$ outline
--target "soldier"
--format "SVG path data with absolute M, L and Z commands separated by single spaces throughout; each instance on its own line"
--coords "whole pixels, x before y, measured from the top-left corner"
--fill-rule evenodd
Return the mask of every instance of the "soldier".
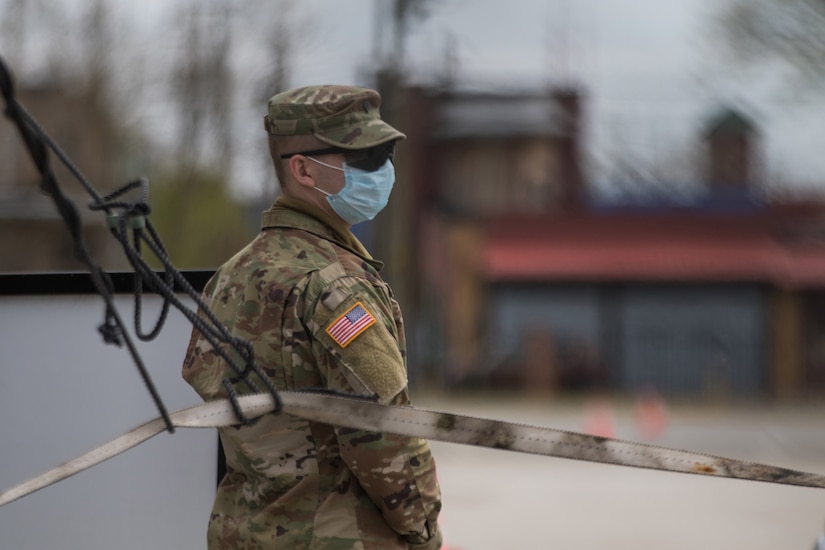
M 354 394 L 397 405 L 409 405 L 403 323 L 400 309 L 387 284 L 379 276 L 380 265 L 350 231 L 351 225 L 373 218 L 386 204 L 394 182 L 393 154 L 396 142 L 406 137 L 379 117 L 380 96 L 373 90 L 344 86 L 312 86 L 280 93 L 270 98 L 264 121 L 274 166 L 283 193 L 264 215 L 260 234 L 218 270 L 203 292 L 208 306 L 233 334 L 251 343 L 257 363 L 280 390 L 320 388 Z M 434 462 L 426 440 L 359 431 L 304 420 L 285 414 L 263 416 L 251 425 L 219 430 L 228 471 L 220 483 L 208 528 L 209 549 L 438 549 L 442 543 L 437 521 L 441 503 Z M 226 397 L 221 378 L 234 374 L 199 333 L 193 332 L 183 367 L 183 376 L 206 401 Z

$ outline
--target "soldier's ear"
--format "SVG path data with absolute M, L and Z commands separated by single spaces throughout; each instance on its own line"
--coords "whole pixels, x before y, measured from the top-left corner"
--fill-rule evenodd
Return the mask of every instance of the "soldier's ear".
M 301 185 L 307 187 L 315 187 L 314 172 L 314 167 L 310 161 L 303 155 L 293 155 L 288 161 L 288 168 L 294 180 Z

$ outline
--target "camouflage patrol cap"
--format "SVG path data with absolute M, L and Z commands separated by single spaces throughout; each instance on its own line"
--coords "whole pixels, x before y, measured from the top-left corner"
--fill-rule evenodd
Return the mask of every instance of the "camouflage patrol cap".
M 336 147 L 352 150 L 369 148 L 389 141 L 405 139 L 405 135 L 381 119 L 379 111 L 380 95 L 374 90 L 359 87 L 335 85 L 320 85 L 299 88 L 279 93 L 268 100 L 268 113 L 264 118 L 265 130 L 272 135 L 313 135 L 322 141 Z

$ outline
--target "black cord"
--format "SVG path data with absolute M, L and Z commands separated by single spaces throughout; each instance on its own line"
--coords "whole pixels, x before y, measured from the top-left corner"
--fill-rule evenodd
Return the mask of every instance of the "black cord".
M 121 245 L 134 270 L 135 328 L 138 338 L 145 341 L 154 339 L 161 331 L 167 318 L 170 305 L 174 305 L 207 340 L 215 351 L 235 372 L 234 377 L 224 377 L 223 384 L 237 416 L 245 425 L 250 423 L 243 413 L 237 399 L 236 384 L 245 384 L 250 391 L 260 391 L 250 376 L 255 375 L 274 398 L 276 415 L 282 408 L 282 402 L 273 381 L 263 373 L 255 363 L 253 349 L 249 343 L 232 335 L 211 311 L 200 295 L 173 265 L 159 236 L 149 220 L 148 183 L 144 178 L 131 182 L 107 196 L 100 195 L 59 147 L 16 99 L 11 73 L 0 56 L 0 88 L 6 104 L 5 115 L 14 122 L 41 177 L 41 189 L 52 198 L 72 238 L 75 255 L 89 270 L 95 287 L 105 302 L 105 319 L 99 330 L 105 342 L 120 346 L 125 344 L 170 432 L 175 431 L 164 405 L 114 305 L 113 288 L 109 276 L 92 258 L 83 239 L 80 218 L 76 207 L 61 190 L 49 164 L 48 149 L 52 149 L 94 200 L 88 205 L 91 210 L 105 212 L 110 232 Z M 143 284 L 163 297 L 163 307 L 153 329 L 147 333 L 141 326 Z M 160 277 L 144 260 L 141 251 L 145 244 L 164 266 L 164 276 Z M 175 284 L 199 307 L 197 313 L 181 301 L 175 293 Z M 123 195 L 140 188 L 141 198 L 135 202 L 124 200 Z

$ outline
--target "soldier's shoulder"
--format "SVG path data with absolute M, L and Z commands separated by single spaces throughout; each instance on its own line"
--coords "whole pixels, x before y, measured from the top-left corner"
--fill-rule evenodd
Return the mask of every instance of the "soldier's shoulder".
M 320 262 L 327 263 L 334 260 L 337 254 L 336 247 L 327 239 L 300 228 L 285 227 L 262 233 L 262 238 L 266 243 L 266 249 L 270 252 L 282 257 L 287 260 L 300 261 L 311 264 Z
M 378 284 L 382 283 L 379 273 L 379 269 L 374 265 L 376 262 L 368 260 L 351 250 L 344 247 L 332 244 L 336 256 L 336 260 L 341 266 L 346 276 L 364 280 L 372 284 Z
M 246 265 L 248 272 L 258 269 L 267 271 L 268 278 L 290 280 L 303 277 L 308 274 L 319 270 L 332 263 L 337 262 L 336 250 L 329 241 L 302 230 L 290 228 L 284 228 L 276 230 L 263 232 L 246 250 L 247 258 L 239 263 Z
M 290 286 L 307 275 L 320 270 L 337 260 L 335 251 L 329 243 L 300 231 L 263 231 L 254 240 L 219 267 L 205 287 L 205 293 L 210 294 L 227 290 L 228 287 L 245 287 L 251 284 L 278 283 Z

